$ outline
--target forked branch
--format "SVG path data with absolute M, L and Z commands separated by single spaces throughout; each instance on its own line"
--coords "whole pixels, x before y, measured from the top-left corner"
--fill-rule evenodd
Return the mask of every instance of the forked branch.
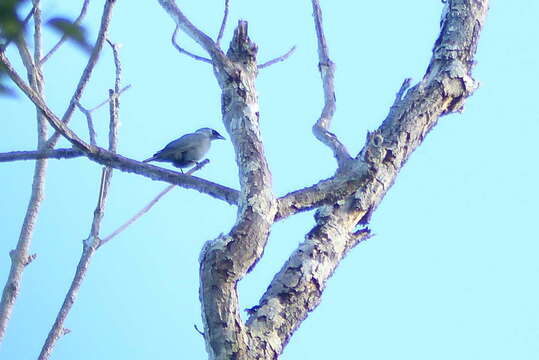
M 330 60 L 327 42 L 325 37 L 323 25 L 321 8 L 318 0 L 312 0 L 313 14 L 318 45 L 319 63 L 319 70 L 321 75 L 324 95 L 324 105 L 320 117 L 313 127 L 313 132 L 316 138 L 327 146 L 332 150 L 340 169 L 345 169 L 350 162 L 351 158 L 345 146 L 339 140 L 336 135 L 330 132 L 329 130 L 336 108 L 336 103 L 334 83 L 335 64 Z
M 378 129 L 369 135 L 366 145 L 352 164 L 352 172 L 342 174 L 360 179 L 360 184 L 351 196 L 330 206 L 321 207 L 315 214 L 316 225 L 307 235 L 305 240 L 288 260 L 273 280 L 257 306 L 252 309 L 247 324 L 257 334 L 264 334 L 262 348 L 275 351 L 265 358 L 277 358 L 292 335 L 312 310 L 317 307 L 329 278 L 348 251 L 371 234 L 366 228 L 357 230 L 357 226 L 365 222 L 392 185 L 399 171 L 411 154 L 422 142 L 439 117 L 449 112 L 458 110 L 474 88 L 470 74 L 476 47 L 488 7 L 488 0 L 453 0 L 448 2 L 449 9 L 444 13 L 446 26 L 442 27 L 440 35 L 434 47 L 433 56 L 422 82 L 407 91 L 403 90 L 398 93 L 398 103 Z

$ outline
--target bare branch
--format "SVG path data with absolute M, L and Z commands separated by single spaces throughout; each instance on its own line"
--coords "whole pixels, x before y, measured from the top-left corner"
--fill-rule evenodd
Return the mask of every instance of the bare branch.
M 112 98 L 109 94 L 109 98 L 96 106 L 88 110 L 82 106 L 78 101 L 76 105 L 79 109 L 85 116 L 87 120 L 87 124 L 89 133 L 90 144 L 96 146 L 96 139 L 97 135 L 93 123 L 92 112 L 109 103 L 115 98 L 120 96 L 119 95 L 132 86 L 128 85 L 123 88 L 116 94 Z
M 51 159 L 67 159 L 85 156 L 83 152 L 77 149 L 70 148 L 66 149 L 60 149 L 50 150 L 46 149 L 41 151 L 40 150 L 34 151 L 17 151 L 4 153 L 0 153 L 0 162 L 7 162 L 23 160 Z
M 84 280 L 91 260 L 100 243 L 99 235 L 100 227 L 104 212 L 104 208 L 112 174 L 112 169 L 108 167 L 102 169 L 101 183 L 98 201 L 94 214 L 89 237 L 83 241 L 83 250 L 74 277 L 53 325 L 48 335 L 38 358 L 40 360 L 45 360 L 49 358 L 59 338 L 65 334 L 63 325 L 73 305 L 76 300 L 81 286 Z
M 323 206 L 315 214 L 316 225 L 307 235 L 305 240 L 289 259 L 273 280 L 257 306 L 253 308 L 247 323 L 248 327 L 264 335 L 262 347 L 272 347 L 277 357 L 290 337 L 312 310 L 317 307 L 328 280 L 337 266 L 350 249 L 371 235 L 368 229 L 355 230 L 357 226 L 367 221 L 369 216 L 383 198 L 393 183 L 398 173 L 414 150 L 421 144 L 440 116 L 459 109 L 464 101 L 474 91 L 474 82 L 470 75 L 479 34 L 488 8 L 488 0 L 452 0 L 449 4 L 460 11 L 446 11 L 445 17 L 446 26 L 442 27 L 440 36 L 433 49 L 433 58 L 421 83 L 407 91 L 405 96 L 403 91 L 396 96 L 401 100 L 395 111 L 390 113 L 378 129 L 368 136 L 367 143 L 358 156 L 355 165 L 357 174 L 364 179 L 353 195 L 331 206 Z
M 205 341 L 210 353 L 216 354 L 215 358 L 225 359 L 268 358 L 258 355 L 257 343 L 258 339 L 249 335 L 241 317 L 238 301 L 237 283 L 256 263 L 262 255 L 277 208 L 271 185 L 271 177 L 260 136 L 258 113 L 259 105 L 255 86 L 257 71 L 256 61 L 257 47 L 249 38 L 247 22 L 239 21 L 234 33 L 227 55 L 235 72 L 233 76 L 229 76 L 228 69 L 214 62 L 214 71 L 222 90 L 223 105 L 222 110 L 223 120 L 235 149 L 242 194 L 239 198 L 237 218 L 231 232 L 205 244 L 200 256 L 200 296 L 202 307 Z M 246 341 L 250 344 L 248 353 Z
M 174 188 L 177 186 L 175 185 L 169 185 L 163 190 L 143 208 L 127 221 L 102 240 L 100 245 L 100 247 L 122 232 L 150 210 L 160 199 Z M 197 171 L 209 163 L 209 159 L 205 159 L 187 172 L 186 171 L 186 175 L 190 175 Z
M 62 123 L 67 124 L 70 120 L 76 105 L 79 102 L 83 92 L 89 80 L 95 66 L 98 60 L 105 41 L 112 16 L 112 10 L 117 0 L 106 0 L 101 20 L 99 31 L 96 42 L 87 63 L 68 106 L 62 118 Z M 53 148 L 60 137 L 60 134 L 56 128 L 57 131 L 48 139 L 47 144 L 48 148 Z
M 395 99 L 391 107 L 390 108 L 390 112 L 388 116 L 388 117 L 392 117 L 397 110 L 402 101 L 402 99 L 405 93 L 409 88 L 412 80 L 411 78 L 406 78 L 401 85 L 395 97 Z
M 41 53 L 42 55 L 42 24 L 41 13 L 40 0 L 32 0 L 34 12 L 33 14 L 34 24 L 34 62 L 39 68 Z
M 110 102 L 110 97 L 108 97 L 108 98 L 92 108 L 88 110 L 91 113 L 102 107 Z M 127 85 L 121 89 L 120 90 L 117 94 L 118 95 L 120 95 L 127 90 L 131 88 L 131 84 Z
M 120 92 L 120 87 L 122 68 L 121 62 L 119 56 L 119 50 L 121 46 L 117 44 L 112 43 L 109 39 L 106 39 L 107 43 L 111 46 L 113 53 L 114 62 L 115 66 L 115 86 L 114 91 L 117 96 Z
M 220 67 L 229 67 L 230 62 L 222 51 L 213 41 L 209 36 L 204 33 L 191 23 L 178 7 L 173 0 L 158 0 L 159 3 L 172 18 L 179 27 L 196 42 L 210 55 L 213 63 Z
M 64 334 L 63 325 L 72 306 L 76 299 L 79 290 L 85 277 L 90 261 L 94 253 L 99 247 L 101 243 L 100 236 L 100 228 L 103 217 L 112 174 L 112 168 L 108 166 L 102 170 L 101 183 L 97 206 L 94 212 L 94 216 L 89 237 L 83 243 L 83 251 L 74 278 L 53 326 L 49 333 L 47 338 L 40 353 L 39 360 L 43 360 L 48 359 L 58 339 Z M 118 93 L 120 88 L 121 68 L 117 46 L 107 40 L 111 46 L 113 50 L 115 66 L 115 90 L 109 90 L 109 112 L 110 116 L 109 135 L 109 151 L 115 155 L 117 148 L 117 137 L 119 118 L 119 98 Z
M 296 47 L 294 44 L 289 51 L 284 54 L 283 55 L 268 61 L 264 63 L 257 66 L 259 70 L 270 66 L 279 62 L 280 62 L 284 61 L 294 53 L 296 49 Z
M 52 112 L 43 101 L 40 95 L 26 84 L 15 71 L 11 64 L 4 53 L 0 53 L 0 60 L 4 65 L 6 72 L 15 83 L 30 99 L 50 122 L 52 126 L 56 129 L 59 134 L 61 134 L 74 145 L 86 151 L 91 151 L 93 146 L 91 146 L 82 140 L 73 132 L 57 117 Z
M 345 169 L 350 162 L 351 158 L 345 146 L 338 140 L 337 136 L 329 131 L 331 123 L 336 107 L 336 103 L 334 85 L 335 64 L 329 58 L 327 42 L 324 34 L 321 8 L 318 0 L 312 0 L 313 14 L 318 43 L 319 65 L 319 70 L 321 75 L 323 87 L 325 103 L 320 117 L 313 127 L 313 132 L 316 138 L 331 149 L 338 163 L 340 169 Z
M 20 291 L 23 271 L 28 263 L 29 251 L 34 228 L 38 216 L 44 193 L 44 182 L 46 170 L 46 160 L 38 160 L 35 167 L 31 194 L 22 226 L 16 249 L 12 252 L 10 272 L 3 290 L 0 305 L 0 343 L 4 338 L 9 320 L 18 295 Z
M 115 66 L 115 83 L 114 90 L 110 89 L 109 92 L 109 111 L 110 115 L 109 130 L 109 151 L 116 153 L 117 151 L 117 135 L 119 124 L 119 96 L 121 80 L 121 75 L 122 69 L 121 62 L 119 56 L 119 46 L 107 40 L 112 48 Z
M 208 63 L 212 63 L 211 59 L 206 58 L 195 54 L 188 51 L 179 46 L 179 45 L 176 40 L 176 37 L 178 32 L 180 28 L 179 25 L 176 25 L 175 29 L 171 38 L 172 45 L 177 49 L 180 54 L 184 54 L 196 60 Z
M 220 42 L 222 39 L 226 26 L 229 10 L 229 0 L 225 0 L 224 14 L 223 17 L 218 35 L 216 41 L 216 46 L 219 47 L 220 47 Z
M 44 194 L 44 190 L 47 160 L 42 159 L 35 162 L 31 194 L 15 251 L 10 252 L 11 264 L 10 271 L 3 290 L 0 305 L 0 344 L 5 336 L 8 323 L 21 287 L 23 271 L 34 257 L 29 252 L 34 229 L 39 213 Z M 40 66 L 35 64 L 22 35 L 16 39 L 16 44 L 26 69 L 28 78 L 31 86 L 30 90 L 42 96 L 43 80 Z M 35 55 L 39 57 L 41 50 L 41 17 L 39 0 L 33 0 L 33 7 L 31 14 L 35 14 Z M 36 107 L 37 131 L 37 149 L 42 151 L 47 135 L 47 121 Z M 5 54 L 0 52 L 0 61 L 4 63 Z M 14 70 L 9 70 L 18 77 Z M 19 78 L 23 84 L 23 80 Z
M 60 39 L 42 59 L 41 57 L 40 64 L 44 64 L 59 48 L 67 39 L 68 37 L 65 33 Z M 86 14 L 89 2 L 89 0 L 84 0 L 81 10 L 78 16 L 75 20 L 74 23 L 75 25 L 79 25 Z
M 78 102 L 76 104 L 79 109 L 85 116 L 87 120 L 87 125 L 88 127 L 90 144 L 94 146 L 96 146 L 96 135 L 95 128 L 93 124 L 93 120 L 92 118 L 91 111 L 90 111 L 85 108 Z
M 122 69 L 119 57 L 119 44 L 113 44 L 110 40 L 106 39 L 107 43 L 111 46 L 115 65 L 115 89 L 111 94 L 109 91 L 109 98 L 88 111 L 79 103 L 76 104 L 86 117 L 89 131 L 90 145 L 96 145 L 96 135 L 93 124 L 91 113 L 107 103 L 111 104 L 116 103 L 110 109 L 111 112 L 110 117 L 111 121 L 117 118 L 117 113 L 113 115 L 112 111 L 119 109 L 119 94 L 131 87 L 129 85 L 120 90 L 121 71 Z M 111 122 L 111 127 L 108 135 L 115 134 L 117 129 L 117 122 Z M 113 143 L 112 138 L 110 138 L 108 143 Z
M 82 140 L 65 125 L 47 106 L 39 96 L 30 88 L 24 82 L 14 70 L 10 63 L 3 53 L 0 53 L 0 60 L 5 66 L 6 72 L 17 85 L 40 110 L 49 121 L 53 127 L 75 146 L 83 151 L 88 158 L 98 163 L 118 169 L 127 172 L 131 172 L 156 180 L 163 181 L 183 187 L 196 190 L 200 192 L 225 201 L 233 205 L 237 204 L 239 196 L 238 191 L 194 176 L 189 176 L 127 158 L 98 147 L 86 143 Z
M 349 172 L 344 175 L 338 175 L 321 181 L 315 185 L 286 194 L 278 199 L 278 210 L 276 214 L 275 221 L 279 221 L 297 213 L 311 210 L 319 207 L 323 205 L 333 204 L 355 193 L 360 185 L 367 179 L 360 173 L 353 175 Z

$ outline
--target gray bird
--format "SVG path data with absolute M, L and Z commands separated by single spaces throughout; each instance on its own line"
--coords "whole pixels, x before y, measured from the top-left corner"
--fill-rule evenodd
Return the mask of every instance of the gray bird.
M 212 140 L 219 139 L 226 139 L 217 132 L 217 131 L 210 128 L 201 128 L 192 133 L 187 134 L 169 143 L 161 150 L 156 153 L 151 157 L 142 161 L 145 162 L 155 161 L 160 162 L 171 162 L 175 167 L 182 168 L 191 167 L 201 160 L 208 151 Z

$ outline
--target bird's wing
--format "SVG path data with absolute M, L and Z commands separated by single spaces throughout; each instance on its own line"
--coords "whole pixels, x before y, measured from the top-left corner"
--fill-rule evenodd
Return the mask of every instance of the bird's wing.
M 197 146 L 197 145 L 204 137 L 204 135 L 196 133 L 190 133 L 192 134 L 187 134 L 173 141 L 168 144 L 161 150 L 154 155 L 170 152 L 175 152 L 181 150 L 182 153 L 188 151 L 193 148 Z

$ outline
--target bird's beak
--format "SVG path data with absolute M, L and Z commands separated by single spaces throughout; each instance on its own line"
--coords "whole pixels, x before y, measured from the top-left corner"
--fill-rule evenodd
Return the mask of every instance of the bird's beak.
M 215 137 L 217 139 L 226 140 L 226 138 L 219 134 L 216 134 Z

